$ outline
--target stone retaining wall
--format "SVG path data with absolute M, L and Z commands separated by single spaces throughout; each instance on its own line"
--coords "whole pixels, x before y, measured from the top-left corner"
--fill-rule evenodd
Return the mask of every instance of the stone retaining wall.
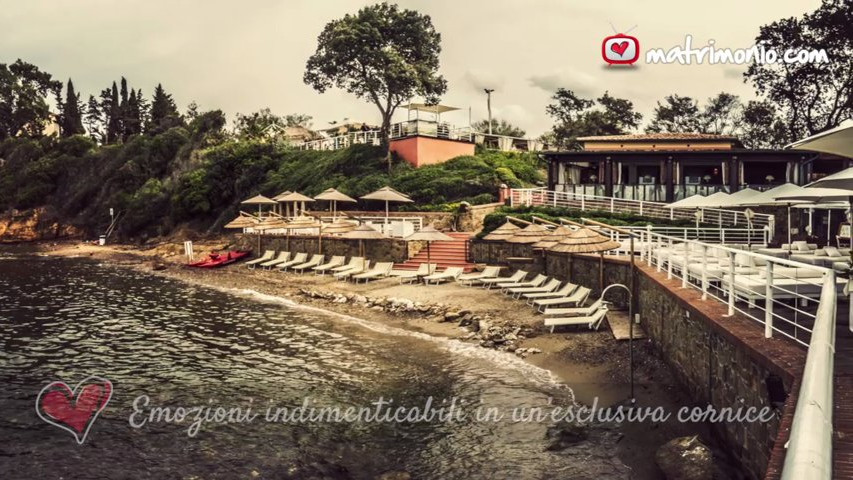
M 399 239 L 384 239 L 380 240 L 364 240 L 365 255 L 372 261 L 396 262 L 404 262 L 420 248 L 422 242 L 409 242 Z M 318 237 L 314 236 L 307 236 L 291 235 L 289 242 L 286 236 L 263 236 L 261 242 L 260 255 L 263 250 L 272 250 L 310 253 L 308 254 L 319 253 Z M 359 240 L 347 240 L 336 237 L 323 237 L 322 244 L 322 253 L 328 256 L 341 255 L 349 257 L 360 256 Z M 239 234 L 238 247 L 258 250 L 258 236 L 251 234 Z

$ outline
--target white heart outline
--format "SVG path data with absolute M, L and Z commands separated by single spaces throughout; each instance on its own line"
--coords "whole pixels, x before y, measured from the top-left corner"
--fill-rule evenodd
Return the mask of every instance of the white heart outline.
M 111 381 L 97 376 L 93 375 L 85 378 L 75 386 L 73 390 L 64 381 L 54 381 L 45 386 L 39 393 L 36 400 L 35 409 L 37 414 L 43 421 L 72 433 L 73 434 L 79 446 L 83 444 L 92 426 L 99 415 L 107 406 L 113 394 L 114 389 Z M 109 386 L 109 392 L 106 399 L 103 404 L 92 416 L 89 420 L 86 428 L 81 438 L 77 431 L 66 425 L 55 421 L 48 417 L 44 416 L 40 410 L 41 399 L 47 390 L 55 386 L 61 386 L 71 391 L 71 399 L 75 398 L 80 387 L 87 383 L 101 383 Z

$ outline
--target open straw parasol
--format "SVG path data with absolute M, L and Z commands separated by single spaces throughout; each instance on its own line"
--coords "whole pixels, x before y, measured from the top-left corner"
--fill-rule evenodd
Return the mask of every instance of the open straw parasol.
M 532 245 L 533 248 L 538 248 L 547 249 L 555 245 L 560 241 L 575 233 L 575 230 L 563 225 L 561 225 L 550 232 L 539 241 Z
M 507 220 L 506 222 L 498 227 L 494 230 L 483 237 L 483 240 L 504 240 L 510 237 L 516 233 L 521 228 Z
M 322 232 L 328 234 L 340 234 L 348 232 L 355 229 L 357 227 L 357 223 L 341 219 L 328 224 L 324 224 L 322 228 Z
M 283 228 L 287 229 L 287 248 L 290 249 L 290 241 L 291 231 L 296 230 L 318 229 L 318 233 L 321 226 L 322 225 L 312 217 L 300 216 L 287 223 L 284 223 Z
M 341 238 L 348 239 L 355 239 L 359 240 L 359 247 L 361 256 L 365 258 L 364 240 L 375 240 L 388 238 L 383 234 L 367 224 L 362 224 L 354 229 L 341 235 Z
M 248 205 L 258 205 L 258 216 L 261 217 L 261 210 L 263 205 L 277 205 L 277 202 L 274 200 L 259 194 L 255 196 L 245 200 L 241 202 L 241 204 Z
M 291 191 L 287 190 L 286 190 L 275 196 L 273 199 L 280 203 L 282 203 L 281 198 L 283 198 L 288 195 L 292 193 Z M 279 207 L 279 214 L 281 214 L 290 217 L 289 204 L 285 206 L 287 211 L 283 211 L 282 212 L 280 204 Z
M 615 241 L 588 228 L 584 227 L 574 232 L 548 249 L 549 251 L 574 254 L 581 253 L 600 253 L 599 266 L 599 278 L 600 288 L 603 292 L 604 286 L 604 277 L 603 256 L 604 252 L 620 247 L 620 243 Z
M 223 228 L 230 229 L 241 229 L 254 227 L 259 223 L 255 220 L 253 218 L 246 215 L 241 215 L 224 225 Z
M 332 205 L 332 210 L 333 220 L 336 218 L 337 202 L 342 202 L 355 203 L 358 201 L 348 196 L 333 188 L 329 188 L 313 198 L 316 200 L 330 201 Z
M 516 232 L 511 236 L 505 239 L 505 242 L 519 244 L 531 244 L 536 243 L 548 236 L 551 232 L 540 224 L 531 224 Z
M 450 241 L 454 239 L 431 226 L 427 226 L 409 236 L 403 239 L 407 241 L 427 241 L 427 247 L 428 263 L 431 263 L 430 248 L 430 244 L 434 241 Z
M 298 192 L 284 192 L 274 198 L 279 202 L 286 203 L 288 204 L 293 203 L 294 207 L 293 215 L 296 216 L 300 212 L 305 212 L 305 202 L 314 202 L 314 199 Z M 296 206 L 301 202 L 301 210 Z
M 393 189 L 389 186 L 381 188 L 378 190 L 360 197 L 362 200 L 379 200 L 385 202 L 385 224 L 388 225 L 389 211 L 389 202 L 407 203 L 411 203 L 414 201 L 406 195 Z

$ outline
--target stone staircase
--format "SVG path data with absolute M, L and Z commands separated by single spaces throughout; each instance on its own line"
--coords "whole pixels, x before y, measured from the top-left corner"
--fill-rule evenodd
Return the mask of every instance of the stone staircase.
M 449 241 L 436 241 L 431 243 L 430 248 L 430 258 L 432 263 L 436 263 L 439 271 L 449 267 L 462 267 L 466 273 L 473 270 L 475 264 L 468 262 L 467 256 L 467 243 L 473 235 L 470 233 L 459 232 L 445 233 L 455 240 Z M 394 268 L 402 270 L 417 270 L 422 263 L 427 263 L 428 258 L 426 245 L 417 254 L 405 262 L 396 264 Z

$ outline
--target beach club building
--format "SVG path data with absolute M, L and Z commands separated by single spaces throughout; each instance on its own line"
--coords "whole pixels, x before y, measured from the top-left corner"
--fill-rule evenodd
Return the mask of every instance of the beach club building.
M 581 137 L 582 151 L 550 151 L 541 153 L 548 162 L 548 189 L 553 191 L 657 202 L 674 202 L 697 194 L 708 195 L 719 191 L 733 193 L 745 187 L 761 191 L 787 183 L 802 185 L 851 166 L 849 159 L 820 153 L 778 149 L 748 149 L 734 136 L 693 133 L 655 133 Z

